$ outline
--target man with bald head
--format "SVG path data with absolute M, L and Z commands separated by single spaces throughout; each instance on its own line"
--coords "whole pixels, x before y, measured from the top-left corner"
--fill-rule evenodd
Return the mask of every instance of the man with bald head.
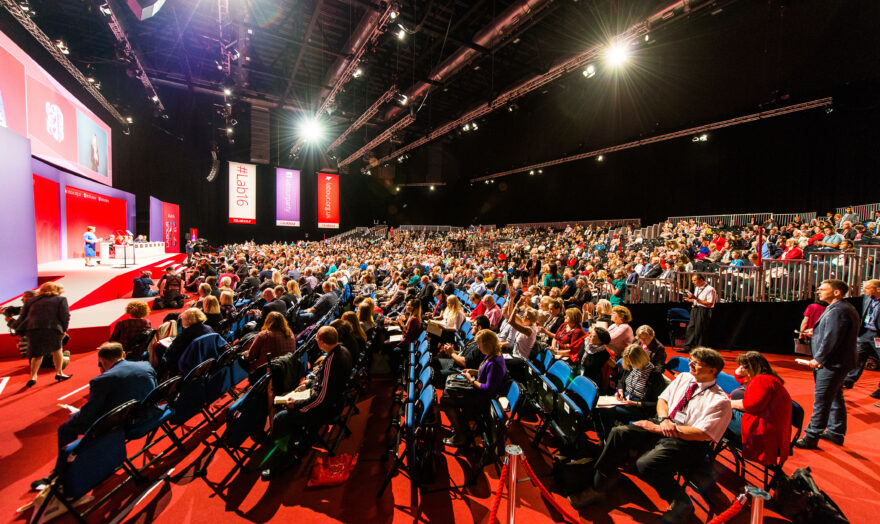
M 339 335 L 335 328 L 328 326 L 319 328 L 316 337 L 317 345 L 324 354 L 315 363 L 310 374 L 295 391 L 309 391 L 308 398 L 298 400 L 288 399 L 285 410 L 278 412 L 274 417 L 271 436 L 276 443 L 289 439 L 291 443 L 281 446 L 282 450 L 286 447 L 289 454 L 288 459 L 295 459 L 300 443 L 307 433 L 316 431 L 326 422 L 338 413 L 342 406 L 343 395 L 352 369 L 352 359 L 348 350 L 339 343 Z M 263 470 L 263 478 L 272 476 L 272 470 Z M 290 464 L 291 460 L 279 465 L 283 469 Z M 277 471 L 278 467 L 272 468 Z
M 861 375 L 867 361 L 869 357 L 874 356 L 880 358 L 880 337 L 880 299 L 880 280 L 874 279 L 863 282 L 863 297 L 861 310 L 861 319 L 857 344 L 858 354 L 858 364 L 847 376 L 844 382 L 844 388 L 852 388 Z M 880 383 L 877 389 L 869 396 L 880 399 Z

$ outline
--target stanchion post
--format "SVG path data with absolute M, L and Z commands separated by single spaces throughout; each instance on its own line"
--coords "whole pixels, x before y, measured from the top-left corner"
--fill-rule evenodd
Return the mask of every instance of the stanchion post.
M 509 471 L 508 482 L 508 524 L 514 524 L 515 519 L 516 499 L 516 490 L 518 481 L 517 476 L 517 467 L 523 450 L 517 445 L 510 444 L 505 447 L 507 455 Z
M 769 493 L 762 489 L 751 486 L 747 486 L 746 491 L 751 497 L 752 508 L 751 513 L 750 524 L 761 524 L 763 521 L 763 511 L 764 501 L 769 499 L 770 497 Z

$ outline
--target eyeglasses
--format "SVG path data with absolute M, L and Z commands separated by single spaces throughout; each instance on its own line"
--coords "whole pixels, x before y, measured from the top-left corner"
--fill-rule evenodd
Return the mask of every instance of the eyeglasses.
M 702 367 L 702 363 L 698 361 L 694 360 L 689 360 L 689 367 L 694 368 L 699 367 L 697 366 Z

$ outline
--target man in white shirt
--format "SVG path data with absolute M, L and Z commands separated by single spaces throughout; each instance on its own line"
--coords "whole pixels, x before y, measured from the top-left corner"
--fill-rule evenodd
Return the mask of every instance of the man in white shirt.
M 618 426 L 611 431 L 604 449 L 597 461 L 593 487 L 568 497 L 574 506 L 582 506 L 600 500 L 611 486 L 610 476 L 627 461 L 633 451 L 639 454 L 635 464 L 636 474 L 653 487 L 662 498 L 670 502 L 670 506 L 663 515 L 664 522 L 685 522 L 694 512 L 693 505 L 682 486 L 674 479 L 677 473 L 691 469 L 702 461 L 715 443 L 721 439 L 731 419 L 730 400 L 716 382 L 716 378 L 723 368 L 724 360 L 718 352 L 710 348 L 697 347 L 690 354 L 690 373 L 680 373 L 657 399 L 657 420 L 642 420 L 626 426 Z
M 689 353 L 693 348 L 706 345 L 708 341 L 708 332 L 713 309 L 717 300 L 717 291 L 707 283 L 703 275 L 697 274 L 691 278 L 694 285 L 694 291 L 688 293 L 684 300 L 693 304 L 690 319 L 687 327 L 684 345 L 680 352 Z

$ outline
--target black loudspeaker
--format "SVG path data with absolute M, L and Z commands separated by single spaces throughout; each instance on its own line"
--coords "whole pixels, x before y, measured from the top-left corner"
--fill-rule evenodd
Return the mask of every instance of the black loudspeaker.
M 261 163 L 266 164 L 270 163 L 270 118 L 268 108 L 260 106 L 251 106 L 251 137 L 250 160 L 254 163 Z
M 154 16 L 163 6 L 166 0 L 126 0 L 129 7 L 137 18 L 142 21 Z

